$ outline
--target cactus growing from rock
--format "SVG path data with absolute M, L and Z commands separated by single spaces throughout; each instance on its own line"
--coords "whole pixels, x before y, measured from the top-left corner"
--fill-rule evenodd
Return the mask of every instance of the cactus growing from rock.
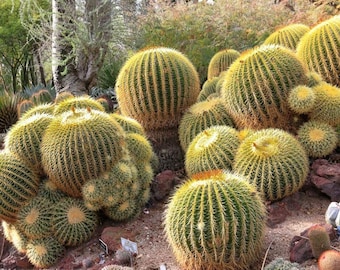
M 338 15 L 322 22 L 315 26 L 301 38 L 296 49 L 297 54 L 300 59 L 307 64 L 309 69 L 320 74 L 325 81 L 336 86 L 340 86 L 340 72 L 339 74 L 340 66 L 340 16 Z
M 300 189 L 303 185 L 306 179 L 309 169 L 309 161 L 305 150 L 300 143 L 294 136 L 287 132 L 279 129 L 271 129 L 258 130 L 253 134 L 245 138 L 240 144 L 234 159 L 233 170 L 237 173 L 244 175 L 249 182 L 257 187 L 258 190 L 262 193 L 266 200 L 273 201 L 277 200 L 292 194 Z
M 312 251 L 314 258 L 318 259 L 323 252 L 331 249 L 330 237 L 327 231 L 324 226 L 319 225 L 315 225 L 308 229 L 308 237 L 310 245 L 312 249 Z
M 255 129 L 268 128 L 281 128 L 287 130 L 294 129 L 292 118 L 294 114 L 288 105 L 288 96 L 291 90 L 298 85 L 307 84 L 306 68 L 305 64 L 297 58 L 296 54 L 291 50 L 279 45 L 264 45 L 250 51 L 246 52 L 242 55 L 233 63 L 225 74 L 221 92 L 227 110 L 233 119 L 238 128 L 251 128 Z
M 207 171 L 220 169 L 231 170 L 235 155 L 240 142 L 237 130 L 231 127 L 225 126 L 213 126 L 204 130 L 195 137 L 190 144 L 186 152 L 185 165 L 186 172 L 189 177 L 197 173 Z
M 259 258 L 262 246 L 265 226 L 265 208 L 262 200 L 255 187 L 251 185 L 240 176 L 222 171 L 210 171 L 191 178 L 178 188 L 171 198 L 166 210 L 164 220 L 166 237 L 173 251 L 181 269 L 228 269 L 232 270 L 239 269 L 246 269 Z
M 294 23 L 280 28 L 276 30 L 276 31 L 269 35 L 263 43 L 264 45 L 273 44 L 281 45 L 293 50 L 295 50 L 302 36 L 304 36 L 310 29 L 307 25 L 299 23 Z
M 234 127 L 234 123 L 231 117 L 227 112 L 223 100 L 220 98 L 212 98 L 214 99 L 198 102 L 189 107 L 181 119 L 178 131 L 180 143 L 183 150 L 186 151 L 190 143 L 195 137 L 195 136 L 201 132 L 205 129 L 210 127 L 214 125 L 224 125 Z
M 299 141 L 306 151 L 307 155 L 311 157 L 320 158 L 328 155 L 333 152 L 336 148 L 338 143 L 338 137 L 336 132 L 334 128 L 330 125 L 324 122 L 310 120 L 301 125 L 298 130 L 297 137 Z
M 339 269 L 340 261 L 340 252 L 335 250 L 326 250 L 328 251 L 324 251 L 320 256 L 318 262 L 319 270 L 337 270 Z
M 226 71 L 235 60 L 240 56 L 240 52 L 236 50 L 232 49 L 223 49 L 225 50 L 218 51 L 211 59 L 208 66 L 208 70 L 207 79 L 209 80 L 215 77 L 218 77 L 222 71 Z
M 51 122 L 44 134 L 41 145 L 42 163 L 44 169 L 50 181 L 54 182 L 59 189 L 69 195 L 75 197 L 81 197 L 81 186 L 88 180 L 94 178 L 99 177 L 101 173 L 108 171 L 119 161 L 123 154 L 123 149 L 125 134 L 120 125 L 111 117 L 107 113 L 96 110 L 77 109 L 69 111 L 55 117 Z

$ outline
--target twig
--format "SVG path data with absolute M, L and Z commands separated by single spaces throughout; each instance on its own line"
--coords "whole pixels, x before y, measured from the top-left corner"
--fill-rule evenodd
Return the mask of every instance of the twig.
M 263 261 L 261 269 L 262 270 L 264 269 L 265 264 L 267 256 L 268 256 L 269 250 L 271 246 L 274 241 L 275 240 L 272 240 L 269 245 L 266 251 Z

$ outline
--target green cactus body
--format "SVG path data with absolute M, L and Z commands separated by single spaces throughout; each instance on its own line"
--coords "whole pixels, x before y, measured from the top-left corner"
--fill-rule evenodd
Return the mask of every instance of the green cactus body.
M 308 81 L 307 86 L 309 87 L 313 87 L 319 84 L 320 83 L 324 82 L 321 76 L 321 75 L 316 72 L 312 71 L 308 71 L 306 75 L 307 75 Z
M 208 72 L 207 76 L 208 80 L 209 80 L 215 77 L 218 77 L 222 71 L 226 71 L 230 66 L 240 55 L 240 54 L 237 50 L 231 49 L 226 49 L 218 52 L 212 57 L 209 63 L 208 68 Z
M 47 268 L 52 266 L 57 263 L 60 258 L 64 255 L 65 249 L 62 244 L 59 243 L 55 238 L 51 237 L 47 237 L 45 238 L 33 239 L 28 242 L 27 247 L 27 252 L 26 254 L 28 259 L 35 267 L 40 268 Z
M 114 221 L 125 221 L 129 220 L 134 217 L 135 217 L 136 211 L 137 209 L 136 202 L 133 198 L 129 198 L 115 206 L 109 207 L 104 208 L 104 213 L 106 216 Z
M 55 106 L 54 104 L 50 103 L 45 103 L 33 107 L 29 109 L 24 113 L 21 115 L 20 120 L 29 118 L 34 115 L 37 114 L 48 114 L 53 115 L 54 110 Z
M 82 195 L 85 205 L 86 206 L 91 205 L 90 209 L 88 210 L 96 211 L 100 210 L 102 208 L 104 199 L 103 197 L 105 190 L 105 185 L 104 181 L 107 181 L 100 178 L 95 178 L 97 179 L 92 179 L 87 181 L 82 187 Z
M 28 100 L 24 100 L 20 102 L 17 106 L 17 113 L 19 120 L 22 116 L 22 115 L 30 109 L 34 107 L 34 105 L 32 101 Z
M 261 198 L 255 187 L 246 182 L 243 177 L 223 171 L 210 171 L 188 180 L 176 190 L 167 207 L 164 220 L 167 240 L 170 244 L 181 269 L 202 269 L 216 270 L 223 269 L 227 270 L 246 269 L 260 257 L 263 241 L 265 225 L 265 208 Z
M 316 96 L 313 89 L 307 86 L 303 85 L 299 85 L 292 89 L 288 97 L 288 104 L 291 109 L 295 112 L 299 114 L 302 114 L 310 112 L 314 107 L 315 105 Z
M 320 256 L 318 262 L 319 270 L 337 270 L 339 269 L 340 261 L 340 252 L 336 250 L 326 250 L 328 251 L 324 251 Z
M 141 161 L 150 162 L 153 154 L 153 149 L 151 144 L 147 139 L 145 135 L 141 135 L 136 133 L 130 133 L 126 135 L 126 145 L 128 149 L 133 160 L 137 161 L 136 162 Z
M 105 108 L 97 101 L 91 97 L 89 96 L 78 96 L 76 97 L 68 98 L 64 100 L 59 102 L 55 107 L 54 111 L 54 115 L 58 115 L 71 110 L 72 108 L 73 107 L 77 109 L 84 109 L 89 108 L 93 110 L 97 110 L 103 112 L 105 112 Z
M 338 137 L 336 132 L 334 128 L 330 125 L 324 122 L 309 120 L 302 125 L 298 130 L 297 138 L 306 151 L 308 156 L 317 158 L 321 158 L 328 155 L 333 152 L 336 148 L 338 143 Z
M 48 126 L 53 119 L 53 115 L 43 114 L 35 114 L 28 118 L 22 119 L 12 126 L 7 135 L 5 139 L 5 148 L 12 152 L 17 154 L 18 156 L 42 175 L 43 171 L 41 164 L 41 155 L 40 148 L 43 135 Z
M 331 248 L 330 238 L 327 231 L 324 226 L 318 225 L 313 225 L 308 231 L 308 237 L 310 245 L 312 249 L 312 251 L 314 258 L 318 259 L 323 252 L 327 250 L 330 250 Z
M 284 259 L 280 257 L 281 258 L 277 258 L 270 262 L 264 269 L 265 270 L 299 270 L 304 269 L 297 263 L 293 263 L 288 260 Z
M 31 101 L 36 105 L 42 104 L 49 103 L 53 102 L 54 99 L 51 94 L 47 89 L 42 89 L 32 94 L 32 96 L 30 98 Z
M 253 183 L 264 196 L 266 200 L 273 201 L 277 200 L 292 194 L 300 189 L 305 182 L 309 169 L 309 161 L 305 150 L 296 138 L 288 132 L 278 129 L 264 129 L 256 132 L 243 140 L 240 145 L 235 156 L 233 168 L 235 172 L 245 176 L 252 185 Z
M 177 50 L 161 47 L 146 49 L 136 53 L 124 64 L 116 80 L 116 90 L 119 107 L 123 115 L 129 116 L 137 120 L 145 129 L 149 130 L 171 128 L 177 127 L 178 123 L 183 112 L 196 101 L 200 88 L 199 76 L 195 68 L 188 58 Z
M 25 234 L 18 229 L 16 225 L 7 222 L 3 220 L 2 225 L 3 233 L 7 241 L 8 240 L 16 248 L 18 252 L 25 254 L 27 250 L 27 246 L 29 239 Z
M 297 24 L 291 24 L 280 28 L 267 37 L 263 44 L 266 45 L 271 44 L 275 44 L 284 46 L 290 49 L 295 50 L 299 41 L 300 41 L 301 37 L 307 33 L 310 29 L 307 25 L 299 23 L 295 23 Z
M 59 92 L 59 94 L 58 92 L 54 101 L 55 104 L 58 104 L 65 100 L 69 98 L 74 98 L 75 96 L 70 92 Z
M 225 76 L 227 72 L 228 71 L 222 71 L 219 76 L 218 79 L 217 84 L 216 82 L 216 86 L 215 88 L 216 94 L 221 95 L 221 91 L 224 81 Z
M 40 181 L 38 173 L 21 159 L 8 151 L 0 153 L 0 219 L 4 220 L 11 223 L 15 222 L 17 218 L 17 214 L 21 207 L 31 198 L 35 196 L 38 192 Z
M 34 239 L 38 238 L 45 237 L 52 234 L 51 212 L 52 208 L 52 202 L 45 198 L 37 196 L 28 201 L 20 210 L 18 213 L 18 220 L 16 224 L 21 231 L 30 239 Z
M 79 199 L 75 198 L 68 197 L 64 199 L 55 204 L 52 214 L 53 235 L 62 245 L 69 246 L 75 246 L 85 242 L 91 237 L 97 227 L 98 223 L 98 216 L 96 212 L 88 210 L 85 206 L 83 201 Z
M 322 76 L 324 80 L 331 84 L 340 86 L 340 72 L 339 74 L 340 66 L 340 16 L 335 16 L 315 26 L 301 38 L 296 50 L 298 57 L 308 65 L 309 69 L 318 73 Z
M 56 203 L 61 199 L 67 196 L 66 195 L 66 194 L 62 192 L 57 188 L 56 184 L 48 179 L 42 179 L 37 196 L 44 198 L 45 198 L 51 202 L 52 202 L 52 204 Z
M 110 114 L 122 127 L 126 133 L 136 133 L 141 135 L 145 135 L 145 132 L 143 126 L 136 120 L 130 117 L 126 116 L 117 113 L 113 113 L 111 114 Z
M 197 102 L 205 101 L 211 94 L 215 94 L 216 92 L 216 87 L 218 80 L 219 82 L 219 77 L 213 77 L 212 79 L 206 80 L 202 86 L 202 88 L 197 98 Z
M 307 83 L 306 68 L 304 64 L 300 61 L 292 50 L 279 45 L 263 45 L 240 56 L 230 67 L 226 73 L 224 79 L 224 83 L 221 90 L 221 94 L 226 105 L 226 108 L 234 120 L 237 127 L 241 129 L 246 128 L 260 129 L 265 128 L 281 128 L 286 130 L 293 129 L 292 124 L 292 119 L 294 114 L 289 107 L 287 99 L 291 90 L 298 85 Z
M 204 130 L 196 136 L 190 144 L 187 150 L 185 160 L 185 168 L 188 176 L 191 176 L 197 173 L 212 170 L 220 169 L 231 170 L 235 155 L 240 142 L 237 130 L 231 127 L 225 126 L 213 126 Z
M 183 150 L 186 151 L 189 145 L 194 138 L 201 132 L 205 129 L 215 125 L 224 125 L 234 127 L 234 123 L 231 117 L 227 112 L 223 100 L 220 98 L 215 98 L 213 99 L 196 103 L 189 108 L 185 113 L 181 119 L 178 131 L 180 143 Z
M 41 143 L 42 163 L 44 170 L 51 181 L 55 183 L 58 189 L 71 196 L 76 197 L 81 197 L 81 186 L 88 180 L 99 177 L 101 173 L 108 171 L 119 161 L 123 154 L 125 134 L 120 125 L 106 113 L 95 110 L 90 110 L 78 109 L 80 110 L 66 112 L 54 118 L 45 132 Z
M 330 84 L 323 82 L 313 87 L 316 97 L 315 105 L 312 111 L 309 113 L 310 119 L 316 120 L 328 123 L 333 126 L 340 125 L 340 88 Z

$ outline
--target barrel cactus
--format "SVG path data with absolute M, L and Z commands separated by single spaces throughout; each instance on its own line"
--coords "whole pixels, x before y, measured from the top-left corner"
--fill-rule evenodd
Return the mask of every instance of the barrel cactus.
M 240 176 L 222 171 L 210 171 L 191 178 L 178 188 L 171 198 L 166 210 L 164 218 L 166 237 L 172 249 L 181 269 L 228 269 L 232 270 L 239 269 L 246 269 L 260 257 L 263 241 L 265 225 L 265 208 L 262 200 L 257 190 Z
M 187 175 L 191 176 L 197 173 L 207 171 L 220 169 L 231 170 L 235 155 L 240 142 L 237 130 L 231 127 L 225 126 L 213 126 L 206 129 L 197 135 L 189 145 L 186 153 L 185 164 Z
M 263 44 L 275 44 L 284 46 L 290 49 L 295 50 L 300 40 L 310 29 L 307 25 L 299 23 L 293 23 L 295 24 L 290 24 L 285 26 L 278 29 L 267 37 Z
M 251 184 L 255 185 L 262 194 L 266 200 L 273 201 L 277 200 L 292 194 L 301 188 L 305 181 L 309 170 L 309 161 L 305 150 L 296 138 L 288 132 L 278 129 L 269 128 L 257 131 L 242 141 L 235 155 L 233 169 L 235 172 L 245 176 Z
M 229 126 L 234 127 L 234 123 L 231 117 L 227 112 L 223 100 L 220 98 L 214 98 L 214 99 L 198 102 L 190 106 L 181 119 L 178 131 L 180 143 L 183 150 L 186 151 L 190 143 L 196 135 L 205 129 L 210 127 L 214 125 L 225 125 Z
M 1 222 L 3 234 L 6 240 L 10 242 L 17 250 L 18 252 L 22 253 L 26 253 L 27 249 L 27 246 L 29 239 L 23 232 L 19 230 L 17 225 L 10 223 L 9 223 L 3 220 L 2 219 L 2 224 Z
M 22 100 L 19 104 L 18 102 L 17 109 L 17 113 L 19 120 L 23 114 L 30 109 L 34 107 L 34 105 L 32 101 L 25 99 L 26 100 Z
M 105 112 L 105 108 L 102 106 L 100 102 L 89 96 L 78 96 L 76 97 L 68 98 L 64 100 L 59 102 L 55 107 L 54 110 L 54 114 L 56 115 L 61 114 L 61 113 L 70 111 L 72 107 L 76 108 L 77 109 L 84 109 L 89 108 L 93 110 L 98 110 L 104 112 Z
M 216 93 L 216 87 L 218 80 L 219 82 L 219 77 L 214 77 L 211 79 L 206 80 L 202 86 L 202 88 L 197 98 L 197 102 L 205 101 L 210 95 Z
M 288 96 L 291 90 L 298 85 L 307 83 L 306 68 L 304 64 L 300 61 L 292 50 L 279 45 L 264 45 L 245 53 L 241 56 L 233 63 L 225 74 L 224 81 L 221 91 L 227 110 L 234 120 L 238 128 L 251 128 L 255 129 L 270 128 L 294 129 L 292 118 L 294 114 L 288 105 Z
M 17 214 L 21 207 L 31 198 L 35 196 L 38 192 L 40 181 L 39 175 L 36 171 L 17 156 L 7 151 L 0 152 L 0 219 L 13 224 L 17 219 Z
M 309 243 L 311 247 L 314 258 L 318 259 L 323 252 L 331 249 L 331 243 L 329 235 L 327 230 L 324 226 L 320 225 L 317 224 L 308 229 L 308 237 Z
M 333 152 L 336 148 L 338 143 L 338 136 L 334 128 L 330 125 L 324 122 L 317 121 L 313 120 L 309 120 L 302 125 L 298 130 L 297 137 L 299 141 L 304 148 L 307 153 L 309 157 L 321 158 L 328 155 Z
M 305 85 L 299 85 L 292 89 L 288 97 L 288 104 L 291 109 L 295 112 L 299 114 L 303 114 L 308 113 L 314 108 L 316 96 L 313 89 L 312 88 Z
M 327 250 L 322 253 L 319 258 L 318 263 L 319 270 L 336 270 L 339 268 L 340 262 L 340 252 L 336 250 Z
M 5 148 L 12 152 L 17 154 L 22 160 L 26 161 L 29 165 L 33 167 L 42 175 L 43 171 L 41 164 L 41 155 L 40 148 L 43 135 L 48 126 L 53 119 L 53 115 L 47 114 L 42 113 L 40 114 L 35 114 L 30 117 L 22 119 L 12 126 L 7 135 L 5 139 Z
M 236 50 L 232 49 L 225 49 L 216 53 L 211 59 L 208 66 L 208 70 L 207 79 L 209 80 L 215 77 L 218 77 L 222 71 L 226 71 L 235 60 L 240 56 L 240 52 Z
M 136 120 L 128 116 L 122 115 L 117 113 L 113 113 L 111 114 L 110 114 L 121 126 L 126 133 L 136 133 L 141 135 L 145 135 L 145 131 L 142 125 Z
M 125 138 L 125 133 L 119 124 L 111 117 L 107 113 L 96 110 L 84 109 L 73 110 L 74 109 L 55 117 L 51 122 L 44 134 L 41 145 L 42 162 L 43 167 L 51 182 L 52 180 L 60 190 L 73 197 L 81 197 L 81 186 L 88 180 L 94 178 L 99 177 L 101 173 L 108 171 L 119 161 L 123 154 L 123 146 Z
M 45 103 L 41 104 L 34 106 L 30 108 L 25 112 L 21 115 L 20 120 L 28 118 L 32 116 L 32 115 L 44 113 L 44 114 L 48 114 L 53 115 L 54 110 L 55 106 L 54 104 L 50 103 Z
M 340 66 L 340 16 L 338 15 L 322 22 L 315 26 L 301 38 L 296 50 L 298 57 L 307 64 L 309 69 L 314 71 L 320 74 L 326 82 L 340 87 L 340 72 L 339 74 Z
M 311 119 L 320 121 L 328 123 L 333 126 L 340 125 L 340 88 L 325 82 L 324 82 L 312 87 L 315 94 L 315 105 L 311 111 L 310 111 L 309 115 Z
M 81 199 L 68 197 L 59 201 L 58 203 L 54 205 L 52 213 L 53 235 L 62 245 L 69 246 L 75 246 L 85 242 L 91 237 L 95 230 L 98 224 L 98 216 L 97 212 L 91 211 L 86 208 L 83 201 Z

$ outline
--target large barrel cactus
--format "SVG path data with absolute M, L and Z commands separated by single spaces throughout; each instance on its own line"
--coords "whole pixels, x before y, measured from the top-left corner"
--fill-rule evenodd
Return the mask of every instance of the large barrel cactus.
M 290 24 L 285 26 L 278 29 L 267 37 L 263 44 L 267 45 L 270 44 L 275 44 L 284 46 L 293 50 L 295 50 L 302 36 L 303 36 L 311 29 L 307 25 L 299 23 L 293 23 L 295 24 Z
M 245 176 L 252 185 L 253 183 L 264 196 L 266 200 L 273 201 L 277 200 L 292 194 L 300 189 L 305 182 L 309 169 L 309 161 L 305 150 L 296 138 L 288 132 L 278 129 L 269 128 L 260 130 L 245 138 L 241 143 L 235 156 L 233 169 L 235 172 Z
M 224 81 L 221 91 L 227 110 L 231 115 L 239 128 L 250 128 L 257 129 L 273 127 L 285 129 L 295 129 L 292 126 L 294 114 L 289 107 L 287 99 L 291 90 L 298 85 L 307 83 L 306 68 L 304 64 L 300 61 L 292 50 L 279 45 L 263 45 L 251 51 L 247 52 L 233 63 L 225 74 Z
M 208 70 L 207 79 L 209 80 L 215 77 L 218 77 L 222 71 L 226 71 L 233 62 L 240 56 L 240 52 L 236 50 L 232 49 L 225 49 L 216 53 L 211 59 L 208 66 Z
M 55 117 L 51 122 L 44 134 L 41 145 L 42 161 L 43 168 L 51 181 L 55 183 L 58 188 L 70 196 L 77 197 L 81 197 L 81 187 L 87 180 L 98 177 L 102 173 L 108 171 L 119 161 L 123 154 L 123 147 L 125 139 L 125 133 L 119 124 L 111 117 L 107 113 L 95 110 L 85 109 L 79 109 L 77 110 L 71 110 Z
M 189 270 L 196 269 L 223 270 L 249 269 L 250 265 L 262 257 L 260 253 L 262 248 L 265 225 L 265 208 L 261 198 L 255 187 L 250 184 L 242 177 L 222 171 L 210 171 L 190 179 L 177 189 L 170 201 L 165 213 L 165 229 L 167 239 L 181 268 Z
M 326 82 L 339 86 L 340 86 L 340 16 L 338 15 L 322 22 L 315 26 L 301 38 L 296 50 L 298 57 L 308 65 L 309 69 L 315 71 L 321 75 Z

